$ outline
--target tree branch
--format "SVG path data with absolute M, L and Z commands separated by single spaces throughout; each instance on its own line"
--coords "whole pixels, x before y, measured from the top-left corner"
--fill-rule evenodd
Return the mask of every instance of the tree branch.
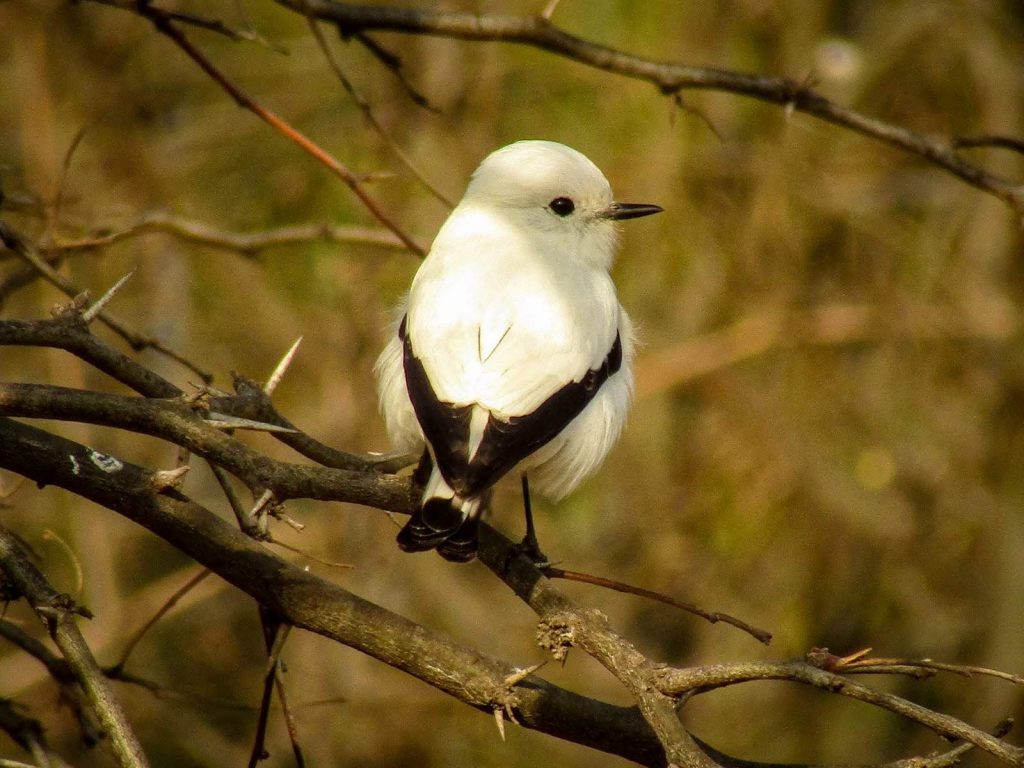
M 350 646 L 409 674 L 484 712 L 512 701 L 517 720 L 524 726 L 649 765 L 664 766 L 664 755 L 653 733 L 635 708 L 618 707 L 574 694 L 531 674 L 510 690 L 506 680 L 518 671 L 512 665 L 451 640 L 380 607 L 283 560 L 180 493 L 170 489 L 159 492 L 153 489 L 151 472 L 124 461 L 116 472 L 106 472 L 91 462 L 89 448 L 16 421 L 0 417 L 0 466 L 42 483 L 59 486 L 132 519 L 246 593 L 287 622 Z
M 788 680 L 800 682 L 885 709 L 924 725 L 945 738 L 964 740 L 1012 765 L 1024 765 L 1024 748 L 1016 747 L 950 716 L 939 713 L 889 693 L 878 691 L 845 677 L 813 665 L 802 659 L 785 662 L 755 662 L 715 665 L 685 669 L 658 669 L 656 684 L 659 690 L 668 695 L 681 695 L 756 680 Z
M 119 702 L 78 629 L 75 619 L 75 614 L 89 616 L 87 611 L 77 607 L 68 596 L 57 593 L 26 556 L 16 538 L 5 528 L 0 525 L 0 566 L 21 591 L 44 624 L 67 662 L 69 669 L 88 697 L 105 732 L 109 736 L 119 763 L 126 768 L 144 768 L 148 762 Z
M 0 415 L 36 418 L 53 418 L 121 428 L 162 438 L 230 471 L 256 493 L 269 489 L 279 501 L 295 498 L 308 498 L 362 504 L 384 510 L 409 511 L 411 502 L 410 480 L 374 472 L 301 465 L 275 461 L 252 449 L 219 429 L 209 426 L 191 406 L 181 401 L 131 397 L 44 385 L 0 383 Z M 102 465 L 107 457 L 90 450 L 86 461 L 95 466 Z
M 188 38 L 177 26 L 171 14 L 147 2 L 140 0 L 131 10 L 150 20 L 158 31 L 170 39 L 200 67 L 215 83 L 231 96 L 238 105 L 250 111 L 292 142 L 296 144 L 330 170 L 346 184 L 375 219 L 394 234 L 407 249 L 420 256 L 425 256 L 426 250 L 410 237 L 380 206 L 376 199 L 367 192 L 359 178 L 333 156 L 270 110 L 260 104 L 246 94 L 212 63 Z
M 238 253 L 244 256 L 253 257 L 268 249 L 285 246 L 306 244 L 316 241 L 376 246 L 390 250 L 407 250 L 400 240 L 387 229 L 323 223 L 300 224 L 254 232 L 239 232 L 222 229 L 191 219 L 161 211 L 146 212 L 129 225 L 120 229 L 98 228 L 78 239 L 58 238 L 51 247 L 56 251 L 65 252 L 96 249 L 128 239 L 151 233 L 163 233 L 172 235 L 184 241 Z
M 557 27 L 543 16 L 505 16 L 430 9 L 361 5 L 330 0 L 276 0 L 280 4 L 304 15 L 308 14 L 337 25 L 342 34 L 348 36 L 374 30 L 438 36 L 469 41 L 512 43 L 529 46 L 614 74 L 642 80 L 655 85 L 663 94 L 674 94 L 690 88 L 728 92 L 779 105 L 843 127 L 895 147 L 946 170 L 963 181 L 1006 202 L 1018 216 L 1024 216 L 1024 187 L 1018 182 L 993 174 L 963 159 L 947 142 L 939 141 L 897 125 L 873 118 L 832 102 L 803 83 L 789 78 L 760 76 L 643 58 L 575 36 Z

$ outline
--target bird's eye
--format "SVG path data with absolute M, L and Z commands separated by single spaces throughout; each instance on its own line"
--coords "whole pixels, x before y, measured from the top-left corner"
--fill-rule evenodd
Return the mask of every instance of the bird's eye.
M 563 217 L 570 215 L 575 209 L 575 205 L 572 200 L 566 197 L 559 197 L 552 200 L 549 204 L 549 208 L 558 216 Z

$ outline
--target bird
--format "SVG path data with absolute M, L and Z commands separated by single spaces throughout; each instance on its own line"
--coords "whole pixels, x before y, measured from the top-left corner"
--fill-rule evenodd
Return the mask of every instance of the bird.
M 634 330 L 609 274 L 617 248 L 617 222 L 662 212 L 658 205 L 615 202 L 608 180 L 591 160 L 577 150 L 553 141 L 523 139 L 488 154 L 471 176 L 463 197 L 443 223 L 395 313 L 388 340 L 375 365 L 380 410 L 394 449 L 424 452 L 413 478 L 423 485 L 422 501 L 396 537 L 400 548 L 409 552 L 435 550 L 448 561 L 469 562 L 477 556 L 479 520 L 495 484 L 510 472 L 522 477 L 527 531 L 522 545 L 536 561 L 542 562 L 529 504 L 529 484 L 556 503 L 597 470 L 623 429 L 633 394 Z

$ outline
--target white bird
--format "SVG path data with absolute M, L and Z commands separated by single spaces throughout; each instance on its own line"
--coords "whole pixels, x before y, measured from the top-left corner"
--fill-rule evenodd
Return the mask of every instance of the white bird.
M 403 551 L 437 550 L 446 559 L 465 562 L 476 557 L 478 519 L 493 485 L 511 470 L 529 476 L 538 490 L 557 502 L 597 469 L 622 431 L 632 397 L 634 340 L 631 322 L 620 304 L 609 272 L 617 245 L 616 221 L 658 213 L 658 205 L 615 203 L 607 179 L 586 156 L 568 147 L 549 141 L 519 141 L 491 153 L 474 172 L 463 198 L 439 231 L 401 306 L 392 335 L 376 364 L 380 406 L 391 441 L 400 450 L 426 449 L 416 477 L 425 485 L 421 506 L 397 536 Z M 539 558 L 527 496 L 527 546 Z

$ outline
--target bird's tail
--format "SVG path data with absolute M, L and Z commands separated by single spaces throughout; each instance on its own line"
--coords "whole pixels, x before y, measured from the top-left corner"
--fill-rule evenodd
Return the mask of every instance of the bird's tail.
M 475 558 L 478 547 L 478 532 L 481 498 L 464 499 L 455 494 L 443 479 L 435 467 L 427 483 L 421 506 L 397 535 L 397 541 L 402 551 L 411 552 L 435 549 L 445 559 L 458 562 L 467 562 Z

